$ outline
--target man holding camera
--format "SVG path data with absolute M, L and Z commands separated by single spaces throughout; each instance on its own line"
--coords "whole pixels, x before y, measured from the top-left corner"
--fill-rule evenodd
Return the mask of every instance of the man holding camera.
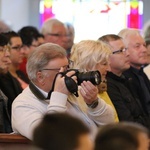
M 12 126 L 14 131 L 21 134 L 26 137 L 32 140 L 32 136 L 34 128 L 40 123 L 45 113 L 60 113 L 65 112 L 77 117 L 81 119 L 91 130 L 91 135 L 94 139 L 95 134 L 97 131 L 97 126 L 104 125 L 108 123 L 113 122 L 114 118 L 114 114 L 113 109 L 102 100 L 97 98 L 98 88 L 89 81 L 83 81 L 80 86 L 81 86 L 81 96 L 83 97 L 83 101 L 87 107 L 86 112 L 82 108 L 82 102 L 78 101 L 76 96 L 70 92 L 67 88 L 66 83 L 66 78 L 69 78 L 78 84 L 77 81 L 77 77 L 74 70 L 67 71 L 65 75 L 61 74 L 68 69 L 69 62 L 66 56 L 66 51 L 61 47 L 55 44 L 50 43 L 46 43 L 36 48 L 36 50 L 31 53 L 28 59 L 27 66 L 27 70 L 28 76 L 31 81 L 29 85 L 14 101 L 12 107 Z M 49 96 L 50 94 L 50 98 L 46 98 Z

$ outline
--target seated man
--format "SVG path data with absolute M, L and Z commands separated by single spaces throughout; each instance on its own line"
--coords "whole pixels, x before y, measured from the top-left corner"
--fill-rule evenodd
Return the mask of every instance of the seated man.
M 67 27 L 68 31 L 68 48 L 66 49 L 67 51 L 67 56 L 69 59 L 70 55 L 71 49 L 74 44 L 75 34 L 75 29 L 73 25 L 74 24 L 72 24 L 68 22 L 66 22 L 65 25 Z
M 51 150 L 73 150 L 77 149 L 84 150 L 93 150 L 94 147 L 89 135 L 90 135 L 90 131 L 88 127 L 80 120 L 64 113 L 52 113 L 54 114 L 49 114 L 45 115 L 43 119 L 39 125 L 35 128 L 33 136 L 33 141 L 34 145 L 44 150 L 48 149 Z
M 44 36 L 44 39 L 46 43 L 48 42 L 57 44 L 64 48 L 66 50 L 68 49 L 69 35 L 68 37 L 69 33 L 68 30 L 65 24 L 59 20 L 55 18 L 50 18 L 48 19 L 43 23 L 41 28 L 41 32 Z
M 123 29 L 117 34 L 123 38 L 129 53 L 129 59 L 131 67 L 129 69 L 124 72 L 125 77 L 129 79 L 131 84 L 129 86 L 130 89 L 136 98 L 137 99 L 139 99 L 144 109 L 149 116 L 150 116 L 150 81 L 147 76 L 143 71 L 143 67 L 146 63 L 147 64 L 148 55 L 145 41 L 138 30 L 134 29 Z
M 91 130 L 91 135 L 94 139 L 95 134 L 97 131 L 97 127 L 114 121 L 114 113 L 112 107 L 107 104 L 101 99 L 97 98 L 98 90 L 96 86 L 89 81 L 84 81 L 80 84 L 83 90 L 91 94 L 87 97 L 86 93 L 82 94 L 81 92 L 83 98 L 83 102 L 77 100 L 77 98 L 71 93 L 69 91 L 65 83 L 67 79 L 71 80 L 76 86 L 77 78 L 74 71 L 68 71 L 64 76 L 63 74 L 68 68 L 69 62 L 67 58 L 65 49 L 56 44 L 50 43 L 46 43 L 38 47 L 33 51 L 31 53 L 28 58 L 27 66 L 27 70 L 28 76 L 31 81 L 28 87 L 19 95 L 17 97 L 14 101 L 12 107 L 12 122 L 13 130 L 17 133 L 19 133 L 28 138 L 32 140 L 33 129 L 39 124 L 43 117 L 45 113 L 65 112 L 78 117 L 85 122 Z M 82 110 L 80 103 L 84 103 L 88 104 L 86 110 Z M 97 102 L 93 109 L 91 106 L 96 100 Z M 46 97 L 50 94 L 50 98 Z

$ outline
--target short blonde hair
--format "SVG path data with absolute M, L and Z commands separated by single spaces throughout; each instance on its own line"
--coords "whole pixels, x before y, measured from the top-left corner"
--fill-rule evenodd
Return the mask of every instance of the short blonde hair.
M 111 53 L 110 47 L 105 43 L 101 41 L 89 40 L 83 40 L 73 46 L 71 50 L 71 55 L 70 59 L 74 62 L 73 64 L 73 68 L 79 69 L 81 71 L 88 71 L 90 70 L 99 63 L 107 62 Z

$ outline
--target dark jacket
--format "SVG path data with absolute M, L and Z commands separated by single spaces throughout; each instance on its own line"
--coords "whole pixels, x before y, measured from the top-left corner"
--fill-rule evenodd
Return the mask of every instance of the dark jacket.
M 11 107 L 12 103 L 14 100 L 22 91 L 23 90 L 18 80 L 14 77 L 8 72 L 7 74 L 1 74 L 0 77 L 0 88 L 3 92 L 8 98 L 8 110 L 10 117 L 11 115 Z M 28 83 L 28 80 L 23 73 L 19 71 L 18 73 L 17 71 L 18 76 L 23 80 Z
M 127 85 L 130 90 L 133 94 L 136 99 L 139 99 L 146 113 L 150 116 L 150 82 L 145 73 L 144 74 L 142 67 L 141 70 L 138 70 L 132 67 L 131 66 L 129 70 L 128 68 L 128 70 L 124 72 L 125 77 L 131 82 L 128 84 Z
M 137 122 L 149 128 L 150 130 L 150 119 L 146 113 L 145 113 L 141 104 L 139 100 L 134 98 L 132 94 L 126 86 L 126 85 L 128 81 L 122 76 L 123 77 L 119 77 L 114 74 L 110 72 L 108 72 L 107 77 L 107 91 L 109 96 L 113 103 L 115 107 L 120 121 L 126 121 Z
M 7 104 L 8 100 L 7 102 L 8 99 L 7 98 L 1 90 L 0 91 L 0 133 L 11 133 L 12 131 L 10 117 L 8 113 Z

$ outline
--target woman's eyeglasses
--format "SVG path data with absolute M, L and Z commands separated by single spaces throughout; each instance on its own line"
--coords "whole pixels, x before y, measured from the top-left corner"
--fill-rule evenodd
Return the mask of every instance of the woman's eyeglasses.
M 5 52 L 10 52 L 10 46 L 8 45 L 4 45 L 6 46 L 0 46 L 0 52 L 7 53 Z

